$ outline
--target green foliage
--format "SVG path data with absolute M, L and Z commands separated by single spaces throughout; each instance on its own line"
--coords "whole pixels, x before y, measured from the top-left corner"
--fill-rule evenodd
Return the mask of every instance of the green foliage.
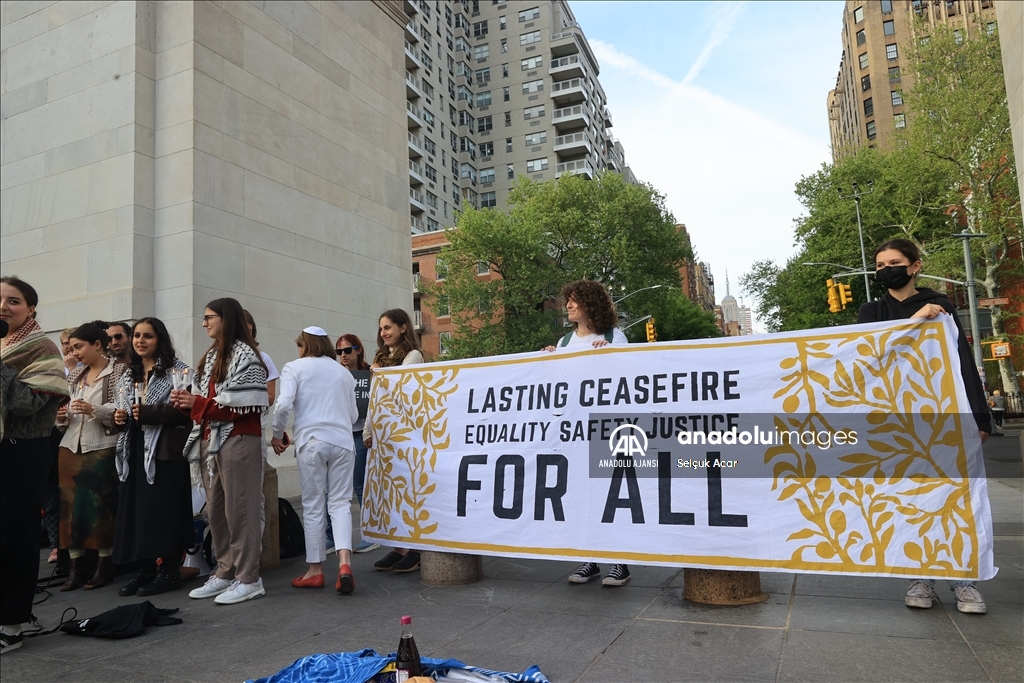
M 706 311 L 689 299 L 680 290 L 668 290 L 666 294 L 653 302 L 649 309 L 654 318 L 658 341 L 669 341 L 720 337 L 721 333 L 717 326 L 714 314 Z M 627 330 L 626 335 L 632 343 L 646 342 L 645 323 L 639 323 Z
M 524 179 L 509 193 L 504 211 L 466 206 L 455 229 L 447 231 L 450 244 L 441 254 L 450 269 L 448 278 L 434 287 L 427 295 L 448 297 L 455 327 L 451 347 L 452 357 L 473 357 L 535 350 L 555 341 L 563 332 L 559 324 L 561 312 L 556 307 L 558 292 L 565 283 L 584 278 L 603 282 L 613 293 L 631 292 L 658 284 L 679 288 L 679 265 L 693 254 L 685 237 L 676 230 L 674 219 L 665 207 L 664 198 L 648 185 L 628 185 L 618 174 L 605 173 L 590 181 L 570 174 L 551 182 L 539 183 Z M 635 317 L 645 316 L 656 299 L 644 292 L 624 302 L 622 311 Z M 498 277 L 486 282 L 476 276 L 476 263 L 487 262 Z

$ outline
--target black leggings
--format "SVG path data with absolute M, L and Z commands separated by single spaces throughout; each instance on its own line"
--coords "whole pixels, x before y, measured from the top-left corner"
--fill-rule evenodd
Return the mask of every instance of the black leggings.
M 40 534 L 41 530 L 40 513 L 51 457 L 49 436 L 37 439 L 17 439 L 5 438 L 0 445 L 0 625 L 16 625 L 29 621 L 39 570 Z

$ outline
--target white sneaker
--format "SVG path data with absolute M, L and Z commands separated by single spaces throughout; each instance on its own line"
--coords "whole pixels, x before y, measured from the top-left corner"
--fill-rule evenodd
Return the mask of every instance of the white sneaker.
M 954 591 L 958 611 L 963 613 L 984 614 L 987 609 L 982 596 L 978 590 L 972 586 L 956 586 Z
M 231 588 L 233 582 L 229 580 L 219 578 L 212 574 L 203 586 L 192 590 L 189 594 L 189 598 L 200 599 L 210 598 L 218 596 Z
M 236 580 L 232 585 L 230 589 L 217 596 L 215 600 L 215 604 L 234 604 L 264 596 L 265 592 L 261 578 L 254 583 L 250 584 L 242 584 Z
M 905 604 L 909 607 L 927 609 L 932 607 L 936 596 L 933 586 L 921 581 L 913 581 L 908 590 L 905 597 Z

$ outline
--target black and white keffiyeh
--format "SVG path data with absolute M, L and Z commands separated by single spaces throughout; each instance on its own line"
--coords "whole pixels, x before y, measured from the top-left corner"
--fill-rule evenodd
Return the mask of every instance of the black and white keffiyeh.
M 257 352 L 244 342 L 236 341 L 232 348 L 225 380 L 215 385 L 213 399 L 219 406 L 240 414 L 265 411 L 269 405 L 267 386 L 267 370 Z M 209 420 L 210 436 L 209 454 L 217 454 L 233 429 L 233 422 Z M 213 350 L 207 355 L 201 377 L 196 376 L 195 389 L 197 394 L 204 397 L 209 395 L 209 383 L 217 352 Z M 199 444 L 202 438 L 202 424 L 196 424 L 188 438 L 183 452 L 188 462 L 199 462 Z M 211 457 L 209 464 L 212 475 L 213 461 Z
M 116 448 L 115 463 L 120 481 L 126 481 L 129 473 L 129 450 L 131 443 L 131 430 L 134 420 L 131 409 L 134 395 L 134 384 L 137 380 L 133 377 L 130 366 L 121 377 L 115 402 L 116 408 L 127 412 L 127 420 L 125 428 L 119 435 Z M 154 484 L 156 470 L 155 459 L 156 446 L 162 431 L 162 425 L 157 424 L 151 425 L 140 425 L 143 434 L 145 451 L 144 464 L 148 484 Z M 172 385 L 170 370 L 162 374 L 154 373 L 148 382 L 144 401 L 145 405 L 157 405 L 169 402 Z M 173 368 L 192 370 L 184 362 L 176 359 Z

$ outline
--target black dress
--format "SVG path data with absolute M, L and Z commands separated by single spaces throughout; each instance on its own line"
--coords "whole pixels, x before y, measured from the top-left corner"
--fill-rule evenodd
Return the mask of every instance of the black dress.
M 180 564 L 184 552 L 194 544 L 194 534 L 189 463 L 184 460 L 155 460 L 156 472 L 153 485 L 147 482 L 144 464 L 144 441 L 141 429 L 134 421 L 131 428 L 128 459 L 129 471 L 127 479 L 119 486 L 119 500 L 112 561 L 119 564 L 162 558 L 173 567 Z M 169 425 L 165 425 L 164 432 L 173 428 Z

